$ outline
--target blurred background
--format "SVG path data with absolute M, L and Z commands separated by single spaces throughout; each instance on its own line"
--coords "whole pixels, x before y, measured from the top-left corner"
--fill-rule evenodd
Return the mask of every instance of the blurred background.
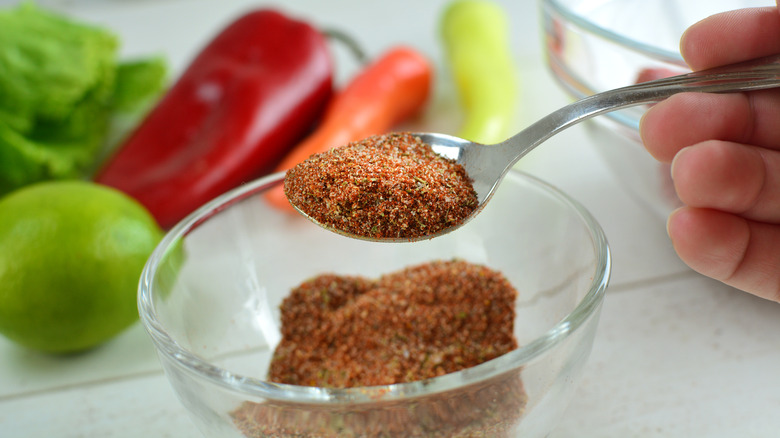
M 780 337 L 780 308 L 700 276 L 679 262 L 665 234 L 665 216 L 677 204 L 668 183 L 668 170 L 645 155 L 629 123 L 606 119 L 568 129 L 532 152 L 518 166 L 564 190 L 591 211 L 607 233 L 614 259 L 613 275 L 594 348 L 581 385 L 563 422 L 551 436 L 605 437 L 775 436 L 780 426 L 775 414 L 780 408 Z M 243 12 L 255 7 L 273 7 L 325 29 L 334 28 L 351 35 L 371 58 L 395 44 L 409 44 L 428 56 L 437 70 L 432 98 L 423 114 L 403 126 L 417 129 L 455 133 L 463 116 L 446 63 L 437 25 L 447 0 L 362 2 L 351 0 L 289 0 L 274 2 L 237 0 L 37 0 L 37 5 L 113 30 L 121 40 L 120 56 L 127 59 L 159 54 L 167 60 L 173 80 L 216 33 Z M 0 437 L 192 437 L 198 433 L 164 378 L 152 345 L 140 325 L 136 325 L 100 348 L 67 358 L 26 351 L 0 336 Z M 616 21 L 626 25 L 629 12 L 637 24 L 627 30 L 649 25 L 667 36 L 657 39 L 666 51 L 674 51 L 675 34 L 693 17 L 732 6 L 733 2 L 673 0 L 552 2 L 496 0 L 505 10 L 510 24 L 512 57 L 517 67 L 519 95 L 513 130 L 518 130 L 570 101 L 575 96 L 627 84 L 642 69 L 635 64 L 628 71 L 619 62 L 637 59 L 632 55 L 606 55 L 597 62 L 593 50 L 614 48 L 637 50 L 637 46 L 609 43 L 610 33 L 587 34 L 594 29 L 572 14 L 620 4 Z M 337 84 L 344 84 L 360 65 L 345 45 L 332 44 Z M 685 19 L 660 28 L 661 19 L 677 17 L 680 11 L 690 12 Z M 548 65 L 547 50 L 554 45 L 559 51 L 556 66 Z M 622 79 L 603 79 L 603 72 L 624 72 Z M 653 7 L 656 15 L 634 15 L 643 7 Z M 0 7 L 11 7 L 19 2 L 0 0 Z M 663 52 L 664 61 L 685 69 Z

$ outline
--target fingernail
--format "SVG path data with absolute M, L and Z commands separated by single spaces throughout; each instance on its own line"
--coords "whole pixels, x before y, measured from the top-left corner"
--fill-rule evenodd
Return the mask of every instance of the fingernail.
M 690 146 L 688 146 L 681 148 L 675 155 L 670 164 L 670 176 L 673 181 L 675 180 L 675 168 L 679 158 Z
M 667 218 L 666 225 L 666 231 L 667 235 L 671 238 L 671 231 L 670 233 L 671 222 L 673 218 L 683 207 L 679 207 L 677 208 L 671 212 Z

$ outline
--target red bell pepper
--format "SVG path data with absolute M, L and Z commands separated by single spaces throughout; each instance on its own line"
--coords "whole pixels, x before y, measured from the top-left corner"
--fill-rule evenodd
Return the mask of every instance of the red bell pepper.
M 293 20 L 273 10 L 257 10 L 243 15 L 218 34 L 196 57 L 169 91 L 95 176 L 97 182 L 119 189 L 134 197 L 149 209 L 162 227 L 169 228 L 205 202 L 249 180 L 274 170 L 287 151 L 307 134 L 319 118 L 332 94 L 332 63 L 325 36 L 305 22 Z

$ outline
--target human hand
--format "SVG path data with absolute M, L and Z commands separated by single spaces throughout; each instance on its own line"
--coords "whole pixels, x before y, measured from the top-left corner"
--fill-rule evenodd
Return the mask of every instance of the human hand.
M 678 196 L 685 205 L 671 214 L 667 224 L 668 233 L 680 258 L 696 271 L 758 296 L 780 302 L 780 88 L 746 93 L 720 94 L 679 94 L 653 106 L 642 119 L 640 130 L 645 147 L 658 160 L 672 164 L 672 177 Z M 697 70 L 780 53 L 780 13 L 776 7 L 735 10 L 708 18 L 688 28 L 681 41 L 681 54 L 692 69 Z

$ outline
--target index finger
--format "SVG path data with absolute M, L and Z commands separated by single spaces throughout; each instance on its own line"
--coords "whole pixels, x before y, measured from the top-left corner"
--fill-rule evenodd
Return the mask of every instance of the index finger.
M 780 53 L 780 14 L 777 7 L 771 7 L 749 8 L 720 13 L 707 18 L 689 27 L 681 38 L 680 50 L 685 60 L 694 71 Z
M 777 122 L 780 118 L 780 88 L 743 93 L 722 94 L 684 93 L 673 96 L 666 100 L 655 105 L 646 112 L 641 120 L 640 131 L 644 145 L 655 158 L 663 162 L 670 162 L 682 148 L 712 139 L 755 145 L 770 149 L 780 150 L 780 134 L 777 128 Z

